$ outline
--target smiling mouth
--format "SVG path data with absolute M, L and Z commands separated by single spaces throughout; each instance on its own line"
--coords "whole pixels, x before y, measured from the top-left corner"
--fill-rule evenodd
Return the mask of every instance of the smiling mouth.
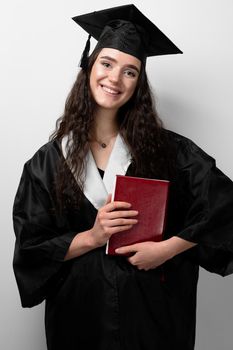
M 103 85 L 101 85 L 101 88 L 106 92 L 109 94 L 113 95 L 115 96 L 120 94 L 121 92 L 119 90 L 113 89 Z

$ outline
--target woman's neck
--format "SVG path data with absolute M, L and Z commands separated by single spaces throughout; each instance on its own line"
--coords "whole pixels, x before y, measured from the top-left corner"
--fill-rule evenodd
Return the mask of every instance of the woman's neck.
M 101 138 L 106 137 L 117 134 L 119 129 L 117 121 L 116 112 L 111 112 L 107 110 L 98 110 L 94 118 L 94 123 L 92 131 L 92 135 L 97 138 Z

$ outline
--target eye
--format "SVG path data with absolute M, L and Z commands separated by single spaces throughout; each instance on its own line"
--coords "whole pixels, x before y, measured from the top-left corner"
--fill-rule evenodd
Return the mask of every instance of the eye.
M 136 72 L 135 71 L 130 69 L 126 69 L 124 72 L 124 73 L 127 77 L 134 78 L 136 77 Z
M 109 62 L 103 61 L 102 60 L 101 65 L 102 65 L 107 68 L 110 68 L 111 66 L 111 64 Z

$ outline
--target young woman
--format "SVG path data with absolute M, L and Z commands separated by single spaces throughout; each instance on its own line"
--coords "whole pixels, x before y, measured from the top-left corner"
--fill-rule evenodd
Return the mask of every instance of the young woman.
M 165 350 L 175 348 L 189 350 L 194 349 L 195 335 L 196 293 L 199 264 L 210 271 L 223 275 L 233 272 L 233 220 L 232 216 L 233 198 L 233 183 L 215 165 L 215 161 L 190 140 L 163 128 L 154 106 L 145 70 L 146 57 L 150 55 L 152 44 L 144 40 L 144 30 L 148 30 L 146 20 L 140 12 L 140 27 L 137 18 L 139 12 L 132 4 L 118 8 L 110 9 L 75 18 L 79 24 L 84 20 L 90 34 L 99 24 L 102 29 L 97 36 L 99 41 L 92 54 L 88 57 L 88 42 L 83 55 L 79 74 L 67 100 L 64 114 L 59 120 L 51 141 L 38 150 L 25 166 L 14 204 L 14 219 L 16 238 L 14 268 L 23 306 L 30 307 L 46 300 L 45 322 L 48 350 L 70 349 L 125 350 Z M 130 208 L 130 203 L 111 201 L 114 179 L 116 174 L 153 178 L 167 179 L 171 181 L 166 231 L 162 242 L 146 242 L 119 248 L 117 256 L 105 255 L 105 245 L 110 237 L 137 224 L 140 213 Z M 170 41 L 163 45 L 164 35 L 154 26 L 153 30 L 158 34 L 153 54 L 165 54 L 179 51 Z

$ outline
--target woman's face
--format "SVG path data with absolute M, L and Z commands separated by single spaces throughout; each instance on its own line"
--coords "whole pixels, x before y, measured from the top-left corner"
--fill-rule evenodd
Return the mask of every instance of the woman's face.
M 100 52 L 92 68 L 90 76 L 90 88 L 93 96 L 97 104 L 100 108 L 116 111 L 130 99 L 134 92 L 136 87 L 141 67 L 141 61 L 135 57 L 115 49 L 107 48 L 103 48 Z

